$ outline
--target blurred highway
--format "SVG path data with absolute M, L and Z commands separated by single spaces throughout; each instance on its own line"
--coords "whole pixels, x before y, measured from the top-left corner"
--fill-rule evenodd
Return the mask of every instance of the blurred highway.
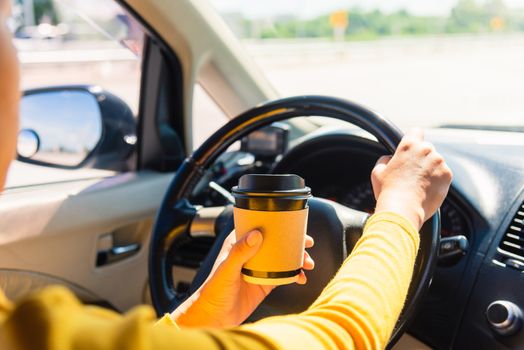
M 353 100 L 366 105 L 382 113 L 399 125 L 405 127 L 416 125 L 425 127 L 446 124 L 471 124 L 524 125 L 524 35 L 505 35 L 403 38 L 351 43 L 285 43 L 261 45 L 253 43 L 247 46 L 270 80 L 282 95 L 315 94 L 333 95 Z
M 382 113 L 402 127 L 417 126 L 429 127 L 444 124 L 475 124 L 524 125 L 524 34 L 503 35 L 426 37 L 387 39 L 373 41 L 337 43 L 305 40 L 245 42 L 245 46 L 282 96 L 305 94 L 319 94 L 339 96 L 364 104 Z M 23 88 L 60 84 L 94 83 L 119 95 L 136 111 L 138 104 L 140 62 L 128 50 L 98 44 L 79 47 L 22 47 L 20 54 L 22 65 Z M 199 143 L 226 120 L 201 90 L 197 90 L 195 111 L 198 122 L 195 138 Z M 15 164 L 9 178 L 9 186 L 18 186 L 26 167 L 18 172 Z
M 515 123 L 520 120 L 523 124 L 524 97 L 522 92 L 524 77 L 524 34 L 504 35 L 424 37 L 385 39 L 373 41 L 341 43 L 309 40 L 245 42 L 245 46 L 273 84 L 283 96 L 301 94 L 323 94 L 339 96 L 360 102 L 382 112 L 401 125 L 415 125 L 430 126 L 443 123 Z M 107 47 L 99 44 L 77 47 L 63 47 L 58 50 L 22 50 L 20 56 L 23 66 L 23 88 L 54 84 L 77 83 L 96 83 L 122 97 L 136 110 L 137 106 L 140 62 L 128 50 L 115 48 L 113 43 Z

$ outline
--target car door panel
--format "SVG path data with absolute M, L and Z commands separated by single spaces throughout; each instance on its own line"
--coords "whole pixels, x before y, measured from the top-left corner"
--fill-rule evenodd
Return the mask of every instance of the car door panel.
M 106 178 L 92 179 L 30 187 L 5 191 L 1 196 L 0 207 L 0 267 L 11 271 L 11 281 L 19 270 L 21 279 L 27 280 L 31 273 L 48 276 L 50 280 L 65 281 L 80 288 L 109 303 L 119 310 L 125 310 L 143 301 L 147 278 L 148 241 L 153 218 L 167 186 L 173 175 L 150 172 L 122 174 Z M 101 250 L 113 248 L 107 242 L 118 248 L 138 243 L 139 249 L 123 259 L 97 266 L 97 256 Z M 21 288 L 25 292 L 34 288 Z M 104 239 L 108 235 L 112 236 L 111 240 Z M 105 245 L 100 247 L 101 237 Z M 34 282 L 35 286 L 43 284 Z

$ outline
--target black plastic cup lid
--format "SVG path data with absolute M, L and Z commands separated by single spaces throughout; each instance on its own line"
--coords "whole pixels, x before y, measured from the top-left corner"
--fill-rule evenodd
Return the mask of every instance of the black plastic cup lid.
M 247 174 L 240 177 L 238 186 L 233 187 L 233 193 L 244 194 L 252 193 L 255 194 L 278 195 L 305 195 L 309 196 L 311 192 L 310 188 L 305 186 L 305 182 L 304 179 L 297 175 L 291 174 Z
M 236 206 L 245 209 L 274 211 L 279 210 L 299 210 L 307 207 L 307 200 L 311 194 L 310 188 L 305 186 L 305 180 L 298 175 L 290 174 L 248 174 L 242 176 L 239 180 L 239 185 L 232 188 Z

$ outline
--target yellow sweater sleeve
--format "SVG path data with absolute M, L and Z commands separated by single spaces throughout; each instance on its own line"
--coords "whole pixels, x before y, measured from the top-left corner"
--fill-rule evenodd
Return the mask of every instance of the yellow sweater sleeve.
M 418 247 L 418 233 L 407 220 L 393 213 L 382 213 L 372 216 L 368 221 L 363 236 L 336 275 L 309 309 L 300 314 L 274 317 L 228 330 L 218 330 L 178 329 L 174 323 L 164 317 L 155 324 L 154 312 L 150 307 L 140 306 L 123 315 L 96 307 L 84 306 L 66 289 L 59 287 L 51 287 L 35 294 L 14 306 L 0 296 L 0 349 L 59 349 L 63 350 L 106 349 L 135 349 L 139 350 L 160 349 L 254 349 L 379 349 L 385 346 L 402 308 L 409 284 Z
M 309 309 L 298 315 L 292 315 L 269 318 L 250 325 L 243 326 L 242 329 L 264 335 L 283 349 L 383 349 L 387 343 L 403 306 L 411 278 L 419 244 L 419 236 L 412 224 L 406 219 L 394 213 L 381 213 L 373 216 L 368 220 L 363 236 L 359 241 L 336 275 Z

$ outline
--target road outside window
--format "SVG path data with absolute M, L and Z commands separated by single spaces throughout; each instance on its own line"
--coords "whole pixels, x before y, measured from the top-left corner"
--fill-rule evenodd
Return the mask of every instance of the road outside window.
M 286 0 L 210 0 L 282 96 L 306 94 L 334 95 L 362 103 L 384 114 L 401 127 L 420 126 L 447 126 L 492 127 L 506 129 L 524 129 L 524 102 L 522 85 L 524 74 L 524 0 L 451 0 L 447 1 L 389 0 L 368 1 L 364 0 Z
M 21 65 L 21 86 L 23 90 L 61 85 L 95 85 L 113 94 L 124 101 L 128 105 L 135 117 L 138 111 L 141 70 L 141 59 L 144 34 L 137 22 L 122 9 L 120 5 L 112 0 L 15 0 L 13 8 L 13 16 L 8 21 L 8 25 L 12 30 Z M 13 162 L 8 178 L 7 188 L 62 181 L 80 178 L 113 175 L 113 171 L 91 169 L 81 170 L 60 169 Z M 67 135 L 60 135 L 62 140 L 75 138 L 75 128 L 72 124 L 70 129 L 62 129 Z M 88 153 L 92 148 L 85 146 L 81 152 Z M 134 131 L 125 136 L 130 140 L 133 139 Z M 58 130 L 45 130 L 46 134 L 56 133 Z

